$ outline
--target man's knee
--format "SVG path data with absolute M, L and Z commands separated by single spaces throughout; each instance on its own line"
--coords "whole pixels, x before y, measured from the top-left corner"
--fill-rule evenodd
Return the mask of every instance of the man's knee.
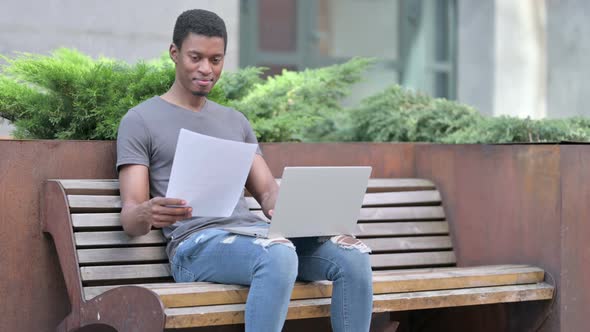
M 283 237 L 279 237 L 275 238 L 258 238 L 254 239 L 254 243 L 259 245 L 266 249 L 267 249 L 272 246 L 277 245 L 283 245 L 288 247 L 294 250 L 295 248 L 292 242 L 287 239 Z
M 360 286 L 361 284 L 368 285 L 372 284 L 372 273 L 370 261 L 368 253 L 372 250 L 368 246 L 361 241 L 351 236 L 343 235 L 339 235 L 329 238 L 331 242 L 337 245 L 340 250 L 339 266 L 341 275 L 351 281 Z
M 278 277 L 284 281 L 290 282 L 294 281 L 297 275 L 298 263 L 298 257 L 295 250 L 295 247 L 292 242 L 285 238 L 275 238 L 265 239 L 260 238 L 253 240 L 255 244 L 260 245 L 265 250 L 264 257 L 260 262 L 261 266 L 268 269 Z
M 342 248 L 352 250 L 357 250 L 363 253 L 370 253 L 371 249 L 365 244 L 360 240 L 348 235 L 339 235 L 331 237 L 330 241 L 335 244 Z

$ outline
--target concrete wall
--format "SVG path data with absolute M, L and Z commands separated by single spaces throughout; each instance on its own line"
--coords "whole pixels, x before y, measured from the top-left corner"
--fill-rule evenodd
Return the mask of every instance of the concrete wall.
M 458 0 L 457 96 L 459 101 L 472 105 L 482 113 L 489 116 L 506 115 L 536 118 L 543 118 L 546 114 L 546 59 L 545 36 L 545 0 L 534 1 L 492 0 L 473 1 L 467 0 Z
M 165 2 L 154 0 L 87 0 L 83 1 L 69 0 L 49 0 L 43 1 L 21 0 L 19 1 L 3 1 L 0 13 L 0 54 L 9 55 L 15 51 L 41 53 L 46 54 L 59 47 L 71 47 L 96 57 L 103 56 L 125 60 L 132 63 L 142 59 L 150 59 L 158 57 L 167 51 L 171 42 L 174 23 L 178 15 L 186 9 L 201 8 L 211 10 L 219 14 L 225 20 L 228 31 L 228 52 L 225 66 L 226 70 L 234 70 L 238 68 L 239 52 L 239 0 L 214 1 L 200 0 L 180 0 Z M 0 137 L 8 134 L 9 128 L 6 124 L 0 123 Z
M 485 115 L 493 115 L 494 106 L 495 58 L 495 0 L 457 0 L 457 9 L 458 13 L 457 28 L 457 99 L 462 102 L 473 106 Z
M 11 126 L 9 121 L 1 119 L 0 120 L 0 138 L 7 137 L 9 136 L 11 131 L 14 129 L 13 126 Z
M 496 46 L 495 51 L 494 115 L 509 115 L 523 118 L 528 117 L 535 119 L 546 117 L 547 84 L 546 37 L 546 21 L 545 0 L 537 0 L 533 1 L 523 0 L 518 1 L 510 0 L 496 0 L 495 31 Z
M 474 106 L 486 115 L 506 115 L 536 118 L 561 118 L 575 116 L 590 116 L 590 108 L 584 102 L 583 97 L 590 94 L 590 36 L 587 32 L 590 26 L 587 19 L 590 14 L 590 2 L 583 0 L 540 0 L 536 1 L 490 0 L 475 1 L 458 0 L 458 44 L 457 73 L 458 100 Z
M 590 33 L 590 24 L 588 20 L 590 13 L 590 1 L 584 0 L 547 0 L 547 10 L 548 75 L 548 117 L 585 116 L 590 116 L 590 107 L 585 99 L 590 95 Z
M 582 96 L 590 94 L 590 40 L 587 18 L 590 14 L 590 2 L 583 0 L 519 0 L 457 0 L 458 21 L 457 84 L 457 96 L 459 101 L 472 105 L 486 115 L 506 114 L 531 118 L 549 117 L 590 116 L 590 110 L 583 102 Z M 239 51 L 239 1 L 178 0 L 164 4 L 155 0 L 138 1 L 90 0 L 81 2 L 72 0 L 51 0 L 43 1 L 23 0 L 3 3 L 0 13 L 0 54 L 9 54 L 15 51 L 46 53 L 58 47 L 73 47 L 94 56 L 104 55 L 132 62 L 156 57 L 165 52 L 170 42 L 174 20 L 181 11 L 191 8 L 206 8 L 218 13 L 226 20 L 229 36 L 226 70 L 238 69 Z M 8 135 L 10 128 L 6 122 L 0 124 L 0 137 Z

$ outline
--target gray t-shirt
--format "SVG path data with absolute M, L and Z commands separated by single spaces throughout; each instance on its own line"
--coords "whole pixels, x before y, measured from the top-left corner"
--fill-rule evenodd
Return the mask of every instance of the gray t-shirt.
M 248 121 L 243 114 L 235 110 L 207 100 L 201 111 L 195 112 L 172 104 L 157 96 L 147 100 L 128 111 L 119 125 L 117 143 L 117 171 L 121 165 L 132 164 L 146 165 L 149 169 L 150 197 L 164 197 L 167 189 L 176 147 L 179 132 L 182 128 L 202 134 L 224 139 L 250 143 L 258 143 L 254 133 Z M 266 223 L 250 212 L 243 195 L 240 199 L 231 216 L 226 218 L 196 217 L 180 221 L 168 227 L 162 229 L 164 236 L 168 239 L 167 254 L 172 258 L 177 245 L 194 232 L 213 227 L 222 227 L 230 225 L 241 225 L 264 224 Z M 198 211 L 198 207 L 193 207 L 194 211 Z M 257 153 L 261 153 L 259 148 Z

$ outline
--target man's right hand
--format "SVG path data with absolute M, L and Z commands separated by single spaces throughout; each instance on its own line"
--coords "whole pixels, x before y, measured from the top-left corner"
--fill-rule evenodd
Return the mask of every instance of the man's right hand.
M 181 199 L 171 198 L 157 197 L 149 199 L 149 171 L 147 166 L 132 164 L 122 166 L 119 171 L 119 179 L 122 204 L 121 215 L 121 223 L 125 232 L 131 236 L 140 236 L 149 233 L 152 227 L 162 228 L 171 225 L 178 221 L 192 217 L 192 208 L 187 206 L 185 201 Z
M 169 226 L 178 221 L 192 217 L 192 207 L 186 206 L 186 201 L 181 199 L 160 197 L 156 197 L 144 202 L 138 206 L 139 219 L 150 224 L 152 227 L 161 228 Z

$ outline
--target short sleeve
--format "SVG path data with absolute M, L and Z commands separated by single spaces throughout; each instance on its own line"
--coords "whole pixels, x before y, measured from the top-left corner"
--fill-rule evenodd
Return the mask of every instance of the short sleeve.
M 258 141 L 251 125 L 248 119 L 242 113 L 238 113 L 241 115 L 242 122 L 242 126 L 244 131 L 244 142 L 258 144 Z M 258 145 L 256 153 L 262 156 L 262 152 L 259 145 Z
M 118 172 L 120 166 L 130 164 L 139 164 L 149 167 L 150 163 L 150 148 L 151 142 L 148 130 L 142 117 L 137 112 L 130 110 L 122 119 L 118 128 L 117 143 L 117 160 L 116 167 Z

